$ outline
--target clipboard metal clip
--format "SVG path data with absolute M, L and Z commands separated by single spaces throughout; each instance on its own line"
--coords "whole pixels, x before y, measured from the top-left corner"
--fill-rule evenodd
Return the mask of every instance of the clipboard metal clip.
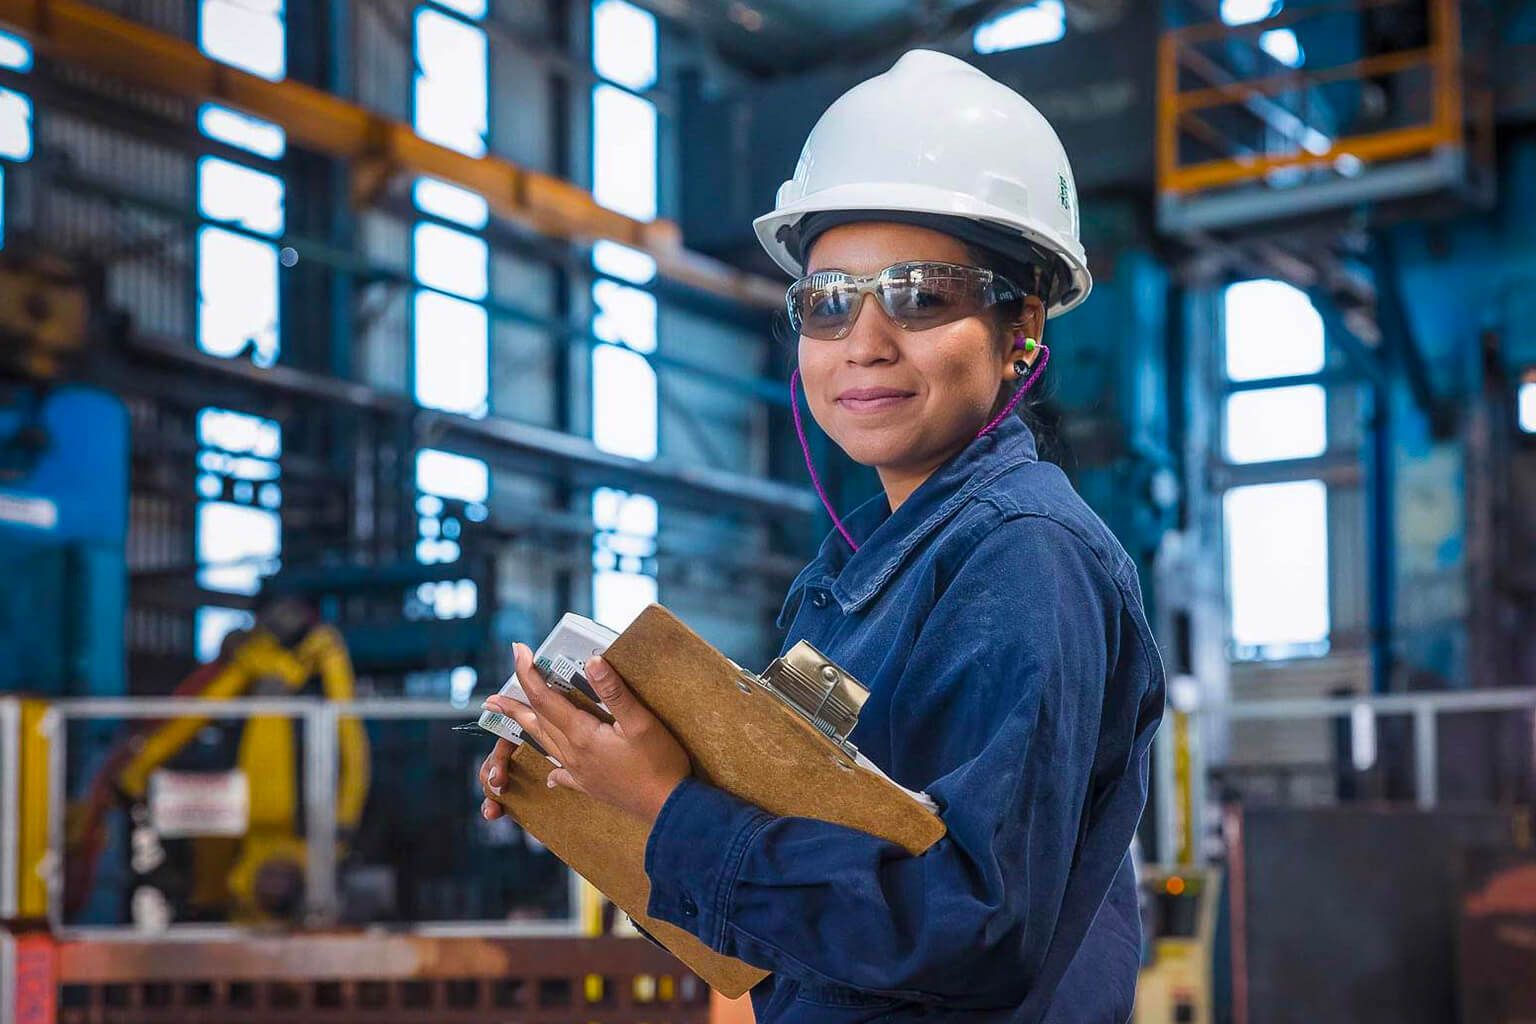
M 752 682 L 777 696 L 808 720 L 816 729 L 835 743 L 850 757 L 857 756 L 857 749 L 847 738 L 857 724 L 860 712 L 868 696 L 868 689 L 807 641 L 801 640 L 781 657 L 774 660 L 760 676 L 752 676 Z

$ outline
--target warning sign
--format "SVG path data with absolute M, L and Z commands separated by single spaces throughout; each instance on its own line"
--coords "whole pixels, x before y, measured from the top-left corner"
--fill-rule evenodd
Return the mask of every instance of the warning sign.
M 250 803 L 247 776 L 242 772 L 206 773 L 162 771 L 151 774 L 149 786 L 149 808 L 152 828 L 164 839 L 199 836 L 242 836 L 247 832 Z

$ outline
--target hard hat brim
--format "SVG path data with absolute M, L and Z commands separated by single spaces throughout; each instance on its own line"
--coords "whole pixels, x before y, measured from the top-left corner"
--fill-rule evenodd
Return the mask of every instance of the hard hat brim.
M 1082 246 L 1036 223 L 1022 223 L 1015 213 L 978 200 L 975 196 L 927 185 L 872 183 L 857 183 L 827 188 L 756 218 L 752 223 L 760 244 L 779 267 L 794 278 L 804 273 L 798 257 L 779 236 L 782 228 L 795 225 L 803 217 L 812 212 L 854 210 L 916 212 L 957 217 L 986 223 L 1015 233 L 1058 256 L 1069 269 L 1072 285 L 1067 298 L 1046 311 L 1051 318 L 1066 313 L 1081 303 L 1091 291 L 1092 281 Z

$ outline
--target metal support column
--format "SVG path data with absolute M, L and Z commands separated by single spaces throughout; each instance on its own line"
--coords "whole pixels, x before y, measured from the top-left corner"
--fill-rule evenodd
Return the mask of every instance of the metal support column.
M 1391 691 L 1394 665 L 1394 631 L 1396 587 L 1396 534 L 1392 394 L 1390 386 L 1378 383 L 1371 388 L 1370 450 L 1367 493 L 1369 524 L 1369 584 L 1372 693 L 1382 694 Z
M 0 922 L 18 916 L 18 892 L 20 833 L 20 766 L 21 704 L 16 698 L 0 698 Z M 9 990 L 0 984 L 0 992 Z
M 305 878 L 307 918 L 311 926 L 324 926 L 335 922 L 338 910 L 337 879 L 337 829 L 335 815 L 337 792 L 339 711 L 334 703 L 317 701 L 305 714 L 304 757 L 304 781 L 307 861 Z
M 1415 798 L 1417 806 L 1423 809 L 1431 809 L 1436 805 L 1438 798 L 1438 775 L 1437 732 L 1434 706 L 1420 705 L 1413 712 L 1414 738 Z

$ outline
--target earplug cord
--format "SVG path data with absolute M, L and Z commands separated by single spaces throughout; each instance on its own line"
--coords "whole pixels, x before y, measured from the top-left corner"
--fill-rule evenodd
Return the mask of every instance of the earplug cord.
M 790 389 L 792 417 L 806 466 L 815 491 L 837 530 L 856 554 L 859 547 L 837 514 L 819 478 L 808 446 L 797 399 L 797 388 L 800 378 L 800 373 L 797 367 L 790 378 Z M 1039 347 L 1040 354 L 1031 372 L 998 415 L 977 433 L 976 440 L 990 432 L 1010 414 L 1043 372 L 1050 357 L 1049 348 L 1042 343 Z

